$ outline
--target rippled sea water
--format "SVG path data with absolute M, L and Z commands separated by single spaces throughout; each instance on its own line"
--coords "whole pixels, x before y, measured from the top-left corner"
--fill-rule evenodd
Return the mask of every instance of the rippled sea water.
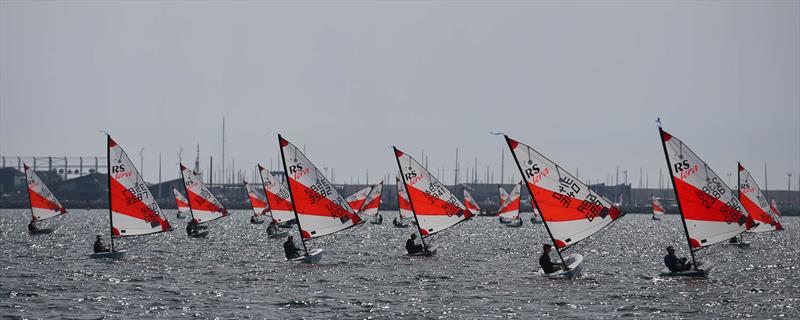
M 702 256 L 717 263 L 708 280 L 663 279 L 656 276 L 662 268 L 663 247 L 674 243 L 682 256 L 687 253 L 679 217 L 671 214 L 658 222 L 645 215 L 631 214 L 574 249 L 587 258 L 583 278 L 572 280 L 549 280 L 534 276 L 541 244 L 549 241 L 543 226 L 526 223 L 523 228 L 509 228 L 488 217 L 477 217 L 435 237 L 440 250 L 434 258 L 408 258 L 402 246 L 412 230 L 394 228 L 390 222 L 397 212 L 385 212 L 385 225 L 366 225 L 336 235 L 312 241 L 309 245 L 326 250 L 321 264 L 309 265 L 283 262 L 282 240 L 266 239 L 265 226 L 248 224 L 249 212 L 239 211 L 210 225 L 211 234 L 205 239 L 188 239 L 184 231 L 185 220 L 176 219 L 173 211 L 168 215 L 176 230 L 170 233 L 120 240 L 117 245 L 128 250 L 128 257 L 120 262 L 87 259 L 96 233 L 107 237 L 107 210 L 74 210 L 66 216 L 44 223 L 59 229 L 51 235 L 28 236 L 25 228 L 30 215 L 24 210 L 1 210 L 0 221 L 2 279 L 0 283 L 0 314 L 12 318 L 279 318 L 284 319 L 373 318 L 589 318 L 679 318 L 706 319 L 736 317 L 775 318 L 800 318 L 800 294 L 798 264 L 799 219 L 783 218 L 787 231 L 745 236 L 753 245 L 747 249 L 719 245 Z

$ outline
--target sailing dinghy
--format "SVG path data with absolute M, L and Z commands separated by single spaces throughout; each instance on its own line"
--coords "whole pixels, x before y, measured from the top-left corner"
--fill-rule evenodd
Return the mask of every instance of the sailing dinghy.
M 744 209 L 752 218 L 756 224 L 753 228 L 749 228 L 746 232 L 753 233 L 759 233 L 784 230 L 777 216 L 772 213 L 772 207 L 767 200 L 763 193 L 750 173 L 739 162 L 738 166 L 739 178 L 739 187 L 738 198 Z
M 393 147 L 397 162 L 412 211 L 423 246 L 423 251 L 409 255 L 416 256 L 433 256 L 437 250 L 437 246 L 426 244 L 425 239 L 437 233 L 447 229 L 464 221 L 473 215 L 450 191 L 411 156 Z
M 267 206 L 268 206 L 266 197 L 263 190 L 263 186 L 249 183 L 245 180 L 243 180 L 246 190 L 248 194 L 248 197 L 253 213 L 250 220 L 250 224 L 260 224 L 264 223 L 263 217 L 268 211 Z
M 565 170 L 529 146 L 505 136 L 506 141 L 523 178 L 535 206 L 539 211 L 546 229 L 553 243 L 565 269 L 546 275 L 541 268 L 537 274 L 551 278 L 572 278 L 578 276 L 582 273 L 584 262 L 583 256 L 577 253 L 573 253 L 565 258 L 562 253 L 576 244 L 601 230 L 623 216 L 622 212 L 607 200 L 590 189 L 584 184 Z
M 322 249 L 307 250 L 306 242 L 312 239 L 342 231 L 361 224 L 364 222 L 353 210 L 328 180 L 297 147 L 278 135 L 278 139 L 284 168 L 286 172 L 290 198 L 305 254 L 289 261 L 301 261 L 307 263 L 317 263 L 322 257 Z
M 53 233 L 54 229 L 50 228 L 41 229 L 36 227 L 36 224 L 44 220 L 50 219 L 67 213 L 67 211 L 60 203 L 54 195 L 39 177 L 33 169 L 23 163 L 27 185 L 29 204 L 31 212 L 31 220 L 28 225 L 28 232 L 33 235 Z
M 408 194 L 406 191 L 405 185 L 398 174 L 396 178 L 397 195 L 399 212 L 398 210 L 398 216 L 393 222 L 394 226 L 400 228 L 407 228 L 410 226 L 406 221 L 413 218 L 413 212 L 411 209 L 411 205 L 408 199 Z
M 287 187 L 282 183 L 269 171 L 259 164 L 258 167 L 267 198 L 269 214 L 272 219 L 271 223 L 283 228 L 291 228 L 290 223 L 295 220 L 295 215 L 292 208 L 289 192 Z
M 717 174 L 683 142 L 665 131 L 659 125 L 659 132 L 679 211 L 680 211 L 687 243 L 690 251 L 693 265 L 692 270 L 681 272 L 671 272 L 665 268 L 660 276 L 706 277 L 713 266 L 709 263 L 698 261 L 695 256 L 696 252 L 702 249 L 725 241 L 746 231 L 748 227 L 752 227 L 753 223 L 732 191 Z
M 345 199 L 348 204 L 353 211 L 358 212 L 362 207 L 365 203 L 367 198 L 372 190 L 374 186 L 370 185 L 366 187 L 357 191 Z
M 209 232 L 206 226 L 201 225 L 229 215 L 228 212 L 194 172 L 182 164 L 179 165 L 187 196 L 191 221 L 189 222 L 194 224 L 197 231 L 189 234 L 189 236 L 196 238 L 206 237 Z M 187 234 L 189 229 L 187 225 Z
M 175 188 L 173 188 L 173 192 L 174 194 L 177 207 L 177 218 L 179 219 L 183 219 L 185 218 L 185 214 L 189 212 L 190 208 L 189 207 L 188 200 L 184 197 L 182 193 L 180 192 Z
M 524 224 L 519 214 L 521 203 L 521 182 L 516 184 L 511 193 L 506 196 L 506 201 L 500 209 L 498 214 L 500 222 L 504 224 L 508 227 L 520 227 Z
M 171 226 L 155 199 L 150 192 L 145 182 L 123 149 L 108 135 L 107 140 L 107 156 L 109 204 L 109 218 L 111 246 L 109 252 L 103 252 L 87 254 L 92 258 L 100 258 L 121 259 L 125 257 L 127 250 L 116 250 L 114 242 L 115 238 L 127 237 L 154 234 L 172 230 Z
M 370 222 L 372 224 L 382 224 L 383 218 L 379 212 L 383 187 L 383 181 L 380 181 L 378 184 L 374 185 L 368 196 L 365 200 L 363 205 L 357 212 L 357 213 L 367 217 L 371 217 Z
M 659 216 L 663 215 L 665 214 L 665 210 L 658 199 L 653 194 L 652 197 L 652 220 L 660 220 Z
M 478 214 L 482 211 L 481 210 L 477 203 L 474 199 L 466 189 L 465 188 L 463 192 L 464 194 L 464 204 L 467 209 L 471 212 Z

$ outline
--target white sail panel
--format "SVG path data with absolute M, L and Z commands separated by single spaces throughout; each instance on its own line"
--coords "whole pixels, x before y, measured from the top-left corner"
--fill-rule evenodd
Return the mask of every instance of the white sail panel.
M 472 214 L 450 191 L 415 160 L 407 154 L 395 148 L 395 153 L 414 214 L 418 222 L 420 234 L 425 237 L 446 229 L 472 216 Z
M 292 208 L 289 191 L 271 172 L 259 164 L 258 167 L 267 198 L 268 209 L 273 220 L 273 223 L 283 223 L 296 219 Z
M 401 179 L 400 180 L 399 173 L 396 177 L 396 181 L 399 211 L 399 219 L 409 219 L 414 217 L 411 205 L 408 199 L 408 194 L 406 190 L 405 185 Z
M 290 192 L 301 230 L 302 239 L 310 239 L 334 233 L 362 223 L 363 221 L 350 207 L 345 200 L 324 176 L 297 147 L 279 136 L 279 142 L 282 152 L 282 160 L 287 171 L 288 181 Z
M 118 237 L 140 235 L 168 231 L 172 228 L 155 199 L 150 192 L 145 182 L 123 149 L 108 135 L 109 160 L 110 166 L 109 170 L 110 184 L 109 188 L 111 204 L 111 213 L 112 235 Z
M 202 182 L 193 171 L 189 169 L 180 163 L 180 167 L 184 183 L 191 214 L 193 219 L 200 224 L 209 222 L 223 217 L 228 216 L 228 212 L 210 191 Z
M 738 198 L 745 210 L 756 223 L 756 225 L 747 231 L 755 233 L 782 230 L 782 226 L 771 214 L 772 208 L 761 190 L 752 176 L 740 163 L 738 167 L 739 179 L 739 191 Z
M 33 222 L 39 221 L 51 218 L 66 213 L 67 211 L 60 203 L 54 195 L 39 177 L 33 169 L 24 164 L 24 169 L 26 177 L 28 194 L 32 217 Z
M 573 245 L 599 231 L 623 215 L 620 210 L 604 198 L 590 189 L 576 178 L 529 146 L 514 140 L 506 136 L 506 140 L 530 192 L 533 200 L 550 232 L 554 242 L 559 249 Z
M 774 214 L 778 217 L 780 217 L 782 216 L 778 209 L 777 204 L 775 199 L 773 198 L 771 201 L 771 209 L 773 213 Z
M 686 225 L 690 246 L 694 249 L 707 246 L 727 240 L 745 231 L 753 222 L 748 217 L 737 198 L 719 176 L 702 160 L 680 140 L 660 129 L 661 137 L 663 143 L 679 206 Z
M 182 193 L 180 192 L 175 188 L 173 188 L 173 192 L 175 197 L 176 203 L 178 209 L 178 213 L 188 213 L 190 209 L 189 207 L 188 200 L 184 197 Z
M 266 214 L 268 211 L 268 207 L 267 200 L 264 189 L 262 185 L 253 184 L 246 181 L 244 183 L 248 196 L 251 207 L 254 213 L 254 216 L 258 216 Z

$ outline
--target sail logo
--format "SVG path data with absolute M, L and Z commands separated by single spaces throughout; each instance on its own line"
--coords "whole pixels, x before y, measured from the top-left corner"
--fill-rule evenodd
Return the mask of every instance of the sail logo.
M 111 167 L 111 172 L 114 173 L 114 179 L 119 180 L 119 179 L 132 176 L 132 172 L 126 170 L 124 166 L 125 165 L 119 164 L 121 165 L 116 165 Z
M 676 163 L 675 165 L 676 173 L 679 173 L 680 179 L 683 180 L 687 179 L 690 176 L 698 172 L 699 171 L 699 167 L 696 163 L 695 165 L 690 167 L 687 160 L 685 160 L 681 163 Z
M 292 177 L 296 180 L 309 173 L 311 169 L 307 168 L 303 168 L 301 164 L 297 164 L 295 165 L 289 166 L 289 172 L 294 176 Z
M 534 164 L 533 167 L 525 170 L 525 174 L 528 179 L 531 180 L 534 185 L 538 184 L 539 181 L 550 173 L 549 167 L 544 168 L 544 170 L 540 170 L 537 165 Z
M 416 175 L 418 174 L 414 171 L 412 171 L 405 174 L 405 177 L 408 182 L 406 182 L 410 185 L 415 185 L 415 184 L 423 179 L 423 176 L 421 175 Z

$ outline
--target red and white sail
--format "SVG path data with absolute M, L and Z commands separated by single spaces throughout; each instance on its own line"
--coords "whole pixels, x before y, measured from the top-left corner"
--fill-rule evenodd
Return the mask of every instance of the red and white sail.
M 544 221 L 547 225 L 555 245 L 560 249 L 573 245 L 601 230 L 615 220 L 622 216 L 620 210 L 604 198 L 593 191 L 565 170 L 529 146 L 514 140 L 507 136 L 505 137 L 535 203 Z
M 33 169 L 23 164 L 27 182 L 29 200 L 32 217 L 32 221 L 39 221 L 51 218 L 66 213 L 67 211 L 60 203 L 54 195 L 38 176 Z
M 289 188 L 303 239 L 310 239 L 334 233 L 364 222 L 352 209 L 345 200 L 325 177 L 296 146 L 279 136 L 279 142 L 282 152 L 282 159 L 287 172 Z
M 367 215 L 368 216 L 376 217 L 378 214 L 380 205 L 383 186 L 383 181 L 382 181 L 372 187 L 372 189 L 367 197 L 364 202 L 358 213 Z
M 175 188 L 173 188 L 173 192 L 175 197 L 176 204 L 178 209 L 178 213 L 188 213 L 190 209 L 189 207 L 188 200 L 184 197 L 182 193 L 180 192 Z
M 413 218 L 413 212 L 410 203 L 408 199 L 408 194 L 406 190 L 405 185 L 401 179 L 399 175 L 396 178 L 397 194 L 398 198 L 399 214 L 399 219 L 408 219 Z
M 503 185 L 498 185 L 499 194 L 500 202 L 499 201 L 501 210 L 502 208 L 506 203 L 507 198 L 508 200 L 508 194 L 506 190 L 501 186 Z
M 243 181 L 245 185 L 247 191 L 250 204 L 255 216 L 260 216 L 266 214 L 268 211 L 268 207 L 267 200 L 265 195 L 263 186 L 255 184 L 249 183 L 247 181 Z
M 289 191 L 271 172 L 259 164 L 258 167 L 267 198 L 268 208 L 274 223 L 283 223 L 296 219 L 292 208 Z
M 446 229 L 468 218 L 473 215 L 448 189 L 415 160 L 407 154 L 395 148 L 395 153 L 405 185 L 413 211 L 417 219 L 420 235 L 425 237 Z
M 353 194 L 346 198 L 346 201 L 353 211 L 357 213 L 361 210 L 367 198 L 371 192 L 374 186 L 371 185 L 359 190 Z
M 658 199 L 654 196 L 652 196 L 652 206 L 653 216 L 657 216 L 665 214 L 665 210 L 663 206 Z
M 752 176 L 741 164 L 738 165 L 739 183 L 739 191 L 738 198 L 744 208 L 750 216 L 757 224 L 753 227 L 746 231 L 755 233 L 782 230 L 782 226 L 771 214 L 772 209 L 769 203 Z
M 500 209 L 498 213 L 499 216 L 508 219 L 515 219 L 519 217 L 519 214 L 521 202 L 521 183 L 516 184 L 511 193 L 507 195 L 506 200 L 502 207 Z
M 109 183 L 112 237 L 119 237 L 141 235 L 167 231 L 173 229 L 149 190 L 145 182 L 125 152 L 109 135 L 107 141 L 109 152 Z
M 465 206 L 470 212 L 477 213 L 481 212 L 481 210 L 477 203 L 465 188 L 464 193 L 464 204 Z
M 782 216 L 777 207 L 777 204 L 775 199 L 773 198 L 771 201 L 771 210 L 776 217 L 780 217 Z
M 675 137 L 660 129 L 661 137 L 678 202 L 692 249 L 704 247 L 727 240 L 744 232 L 748 226 L 753 226 L 753 222 L 748 217 L 736 196 L 718 175 L 684 143 Z
M 180 163 L 180 167 L 186 191 L 192 217 L 198 223 L 206 223 L 229 215 L 228 212 L 194 172 Z

